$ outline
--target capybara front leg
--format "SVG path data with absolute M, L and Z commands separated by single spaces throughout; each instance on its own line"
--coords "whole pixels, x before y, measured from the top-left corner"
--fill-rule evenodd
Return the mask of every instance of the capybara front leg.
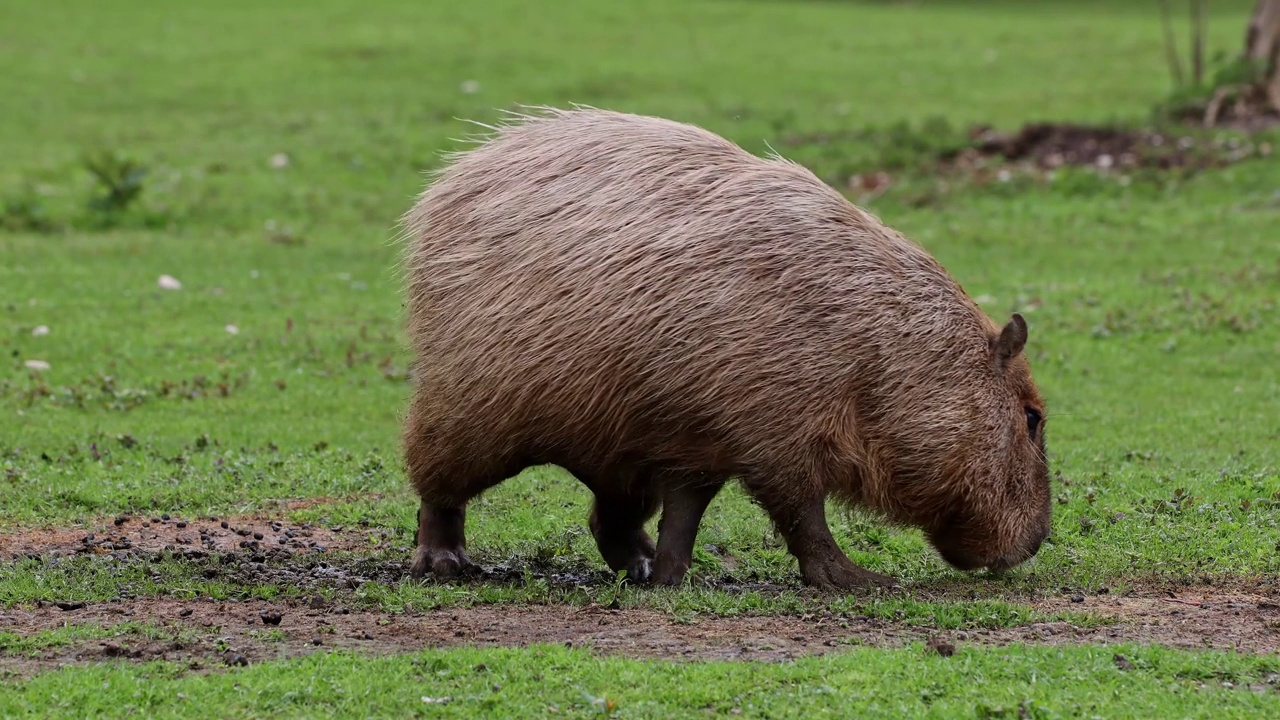
M 765 509 L 785 539 L 790 553 L 797 558 L 802 576 L 807 584 L 824 589 L 850 590 L 893 585 L 895 581 L 891 578 L 861 567 L 851 562 L 839 547 L 831 533 L 825 517 L 824 498 L 819 494 L 799 497 L 769 488 L 752 487 L 748 484 L 748 488 Z
M 465 508 L 451 508 L 435 506 L 423 499 L 419 512 L 419 523 L 417 535 L 417 551 L 409 573 L 412 578 L 422 578 L 428 570 L 441 578 L 450 578 L 473 566 L 465 551 Z
M 613 484 L 602 484 L 593 477 L 587 483 L 595 492 L 595 501 L 589 517 L 588 525 L 604 560 L 614 572 L 624 571 L 631 582 L 645 583 L 651 578 L 656 547 L 644 528 L 645 522 L 656 512 L 659 497 L 655 488 L 650 487 L 648 471 L 642 471 L 637 477 L 609 477 L 604 480 Z
M 659 523 L 657 552 L 653 579 L 655 583 L 665 585 L 679 585 L 691 566 L 693 549 L 700 523 L 707 507 L 723 486 L 723 480 L 709 480 L 705 478 L 674 476 L 665 481 L 662 505 L 662 515 Z

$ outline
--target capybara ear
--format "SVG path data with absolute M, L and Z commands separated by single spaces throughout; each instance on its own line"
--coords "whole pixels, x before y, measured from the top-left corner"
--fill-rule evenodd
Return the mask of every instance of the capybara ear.
M 1023 317 L 1018 313 L 1013 313 L 1011 319 L 1002 330 L 994 344 L 996 353 L 999 360 L 1003 364 L 1023 351 L 1028 337 L 1028 327 Z

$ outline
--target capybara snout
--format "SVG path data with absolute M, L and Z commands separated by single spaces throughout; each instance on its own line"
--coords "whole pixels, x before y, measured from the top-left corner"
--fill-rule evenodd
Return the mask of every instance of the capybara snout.
M 995 550 L 996 545 L 985 545 L 981 540 L 977 541 L 960 533 L 944 531 L 929 534 L 929 539 L 944 560 L 950 565 L 960 570 L 976 570 L 984 568 L 1000 571 L 1011 569 L 1035 556 L 1051 532 L 1047 521 L 1028 528 L 1026 534 L 1015 543 Z
M 706 130 L 670 120 L 590 109 L 539 111 L 497 128 L 491 139 L 451 159 L 405 216 L 408 330 L 415 356 L 415 385 L 402 436 L 409 478 L 422 500 L 414 574 L 450 575 L 470 563 L 463 536 L 467 501 L 531 464 L 558 464 L 595 494 L 589 525 L 606 564 L 639 580 L 679 583 L 688 569 L 701 516 L 725 483 L 736 478 L 782 534 L 807 583 L 848 589 L 893 582 L 849 561 L 830 534 L 823 504 L 829 496 L 925 531 L 944 558 L 959 568 L 1009 567 L 1032 555 L 1048 531 L 1050 502 L 1044 450 L 1044 409 L 1026 361 L 1027 323 L 1016 313 L 1002 325 L 990 319 L 926 251 L 856 206 L 797 163 L 756 156 Z M 643 526 L 661 508 L 656 544 Z

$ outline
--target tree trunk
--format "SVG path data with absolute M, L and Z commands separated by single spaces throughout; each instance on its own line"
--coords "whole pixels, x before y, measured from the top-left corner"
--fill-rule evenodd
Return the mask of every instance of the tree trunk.
M 1261 65 L 1264 74 L 1260 80 L 1260 84 L 1272 109 L 1280 113 L 1280 0 L 1258 0 L 1247 27 L 1245 52 L 1248 59 Z

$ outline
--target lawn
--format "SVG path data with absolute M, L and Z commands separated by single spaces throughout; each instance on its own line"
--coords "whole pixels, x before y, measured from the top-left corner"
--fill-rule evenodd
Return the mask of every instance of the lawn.
M 1277 715 L 1280 571 L 1280 164 L 1262 146 L 1280 144 L 1280 132 L 1244 138 L 1256 156 L 1220 167 L 1125 173 L 1073 168 L 996 180 L 940 171 L 929 153 L 960 143 L 974 123 L 1009 131 L 1036 120 L 1145 125 L 1171 90 L 1155 3 L 884 2 L 751 0 L 367 3 L 82 3 L 3 3 L 0 41 L 0 503 L 0 676 L 0 715 L 269 714 L 590 714 L 632 717 L 731 712 L 774 717 L 829 713 L 1000 717 Z M 533 467 L 474 502 L 468 541 L 486 576 L 457 584 L 406 578 L 417 509 L 397 457 L 398 423 L 409 393 L 395 224 L 443 153 L 508 107 L 574 102 L 695 122 L 762 154 L 772 148 L 803 163 L 931 251 L 995 319 L 1025 313 L 1034 372 L 1049 405 L 1047 431 L 1055 501 L 1053 538 L 1028 565 L 1000 578 L 948 569 L 919 533 L 832 507 L 833 533 L 855 562 L 900 579 L 902 590 L 845 596 L 810 592 L 762 513 L 736 487 L 716 498 L 703 523 L 689 583 L 677 591 L 623 586 L 610 577 L 585 526 L 590 494 L 558 467 Z M 950 659 L 925 653 L 917 637 L 767 664 L 552 647 L 532 632 L 533 648 L 396 646 L 379 653 L 306 644 L 327 614 L 429 622 L 490 605 L 513 616 L 546 605 L 666 618 L 682 628 L 731 618 L 748 637 L 764 622 L 867 622 L 887 633 L 942 633 L 960 645 Z M 258 635 L 221 643 L 231 610 L 201 626 L 175 613 L 238 602 L 286 613 L 279 646 Z M 1250 3 L 1211 4 L 1209 49 L 1236 52 Z M 1038 626 L 1082 628 L 1132 643 L 1120 649 L 1032 638 Z M 103 653 L 103 629 L 79 618 L 108 610 L 143 657 Z M 1132 603 L 1189 628 L 1184 638 L 1144 631 Z M 891 179 L 884 192 L 862 193 L 850 178 L 883 169 Z M 241 641 L 248 668 L 222 662 Z M 1229 135 L 1172 129 L 1207 144 Z M 1228 628 L 1195 619 L 1217 608 Z M 309 611 L 306 630 L 288 624 Z

